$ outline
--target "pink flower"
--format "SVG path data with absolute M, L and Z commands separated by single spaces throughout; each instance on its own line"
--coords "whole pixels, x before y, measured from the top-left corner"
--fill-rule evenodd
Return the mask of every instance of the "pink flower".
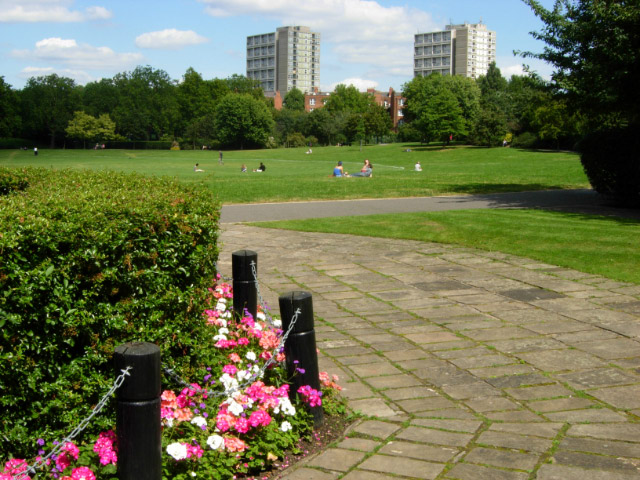
M 236 353 L 234 352 L 229 355 L 229 358 L 232 362 L 237 363 L 242 362 L 242 358 Z
M 74 480 L 94 480 L 96 479 L 95 475 L 92 470 L 87 467 L 79 467 L 73 469 L 71 477 Z
M 201 458 L 204 452 L 202 448 L 198 445 L 188 445 L 186 446 L 187 450 L 187 458 L 192 458 L 192 456 L 194 460 L 197 458 Z
M 111 430 L 107 432 L 101 432 L 98 439 L 94 445 L 93 450 L 98 454 L 101 465 L 117 464 L 117 449 L 114 449 L 114 444 L 116 440 L 116 434 Z
M 236 366 L 232 364 L 227 364 L 229 365 L 225 365 L 222 370 L 223 372 L 233 376 L 234 375 L 236 374 L 238 369 L 237 368 Z
M 321 400 L 322 392 L 319 391 L 312 388 L 308 385 L 305 385 L 300 387 L 297 391 L 301 396 L 303 402 L 308 404 L 311 407 L 321 406 L 322 402 Z
M 279 344 L 279 339 L 275 332 L 267 330 L 267 331 L 263 332 L 262 338 L 259 341 L 259 345 L 265 350 L 272 350 L 276 348 Z
M 257 410 L 252 412 L 249 418 L 249 422 L 252 427 L 265 426 L 269 425 L 271 421 L 270 415 L 266 412 L 262 410 Z
M 244 337 L 240 337 L 237 341 L 238 345 L 243 346 L 247 346 L 250 344 L 250 340 L 248 338 Z
M 242 417 L 238 417 L 235 424 L 234 428 L 237 432 L 242 433 L 246 433 L 248 432 L 250 428 L 250 424 L 248 420 L 246 418 Z
M 15 458 L 6 462 L 4 470 L 2 474 L 0 474 L 0 480 L 30 480 L 29 476 L 25 474 L 21 475 L 20 474 L 28 470 L 28 465 L 26 461 L 22 459 L 15 459 Z

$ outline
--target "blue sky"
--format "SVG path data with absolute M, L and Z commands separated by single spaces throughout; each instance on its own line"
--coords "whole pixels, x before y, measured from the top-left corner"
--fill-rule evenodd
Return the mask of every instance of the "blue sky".
M 540 30 L 542 24 L 521 0 L 312 0 L 307 2 L 296 0 L 0 0 L 0 75 L 15 88 L 22 88 L 28 78 L 54 73 L 72 78 L 81 84 L 133 70 L 138 65 L 147 65 L 166 71 L 172 79 L 180 80 L 190 66 L 208 79 L 246 73 L 246 36 L 274 31 L 278 27 L 288 25 L 305 25 L 321 33 L 321 85 L 323 90 L 332 90 L 337 83 L 352 84 L 363 90 L 370 86 L 385 91 L 390 87 L 399 90 L 412 76 L 414 34 L 443 28 L 447 23 L 482 22 L 497 33 L 497 63 L 504 76 L 521 73 L 521 65 L 525 62 L 544 77 L 550 77 L 551 67 L 541 62 L 515 57 L 512 50 L 542 51 L 543 45 L 532 38 L 529 31 Z M 551 8 L 554 0 L 541 0 L 544 6 Z

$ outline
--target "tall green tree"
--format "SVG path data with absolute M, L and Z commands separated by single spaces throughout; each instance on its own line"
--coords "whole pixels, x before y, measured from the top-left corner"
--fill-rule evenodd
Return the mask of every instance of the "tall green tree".
M 82 89 L 82 102 L 84 111 L 89 115 L 98 116 L 102 114 L 112 114 L 120 101 L 120 91 L 111 79 L 102 78 L 100 81 L 87 83 Z
M 131 72 L 127 72 L 116 75 L 113 80 L 120 93 L 120 101 L 112 114 L 118 128 L 118 133 L 133 140 L 156 140 L 166 135 L 172 136 L 181 124 L 181 117 L 175 83 L 165 71 L 153 69 L 149 66 L 139 66 Z
M 545 60 L 553 65 L 552 84 L 558 94 L 567 99 L 567 105 L 583 113 L 589 131 L 581 146 L 581 161 L 591 184 L 599 193 L 612 197 L 625 205 L 640 206 L 640 163 L 638 159 L 640 140 L 637 133 L 640 126 L 640 39 L 640 3 L 636 0 L 556 0 L 553 9 L 545 9 L 538 0 L 523 0 L 544 23 L 543 30 L 531 34 L 546 44 L 542 52 L 520 52 L 523 56 Z
M 568 97 L 569 104 L 586 113 L 595 125 L 601 125 L 604 116 L 608 123 L 623 125 L 639 123 L 640 109 L 640 42 L 640 3 L 636 0 L 556 0 L 553 9 L 545 9 L 538 0 L 523 0 L 544 23 L 542 31 L 531 33 L 534 38 L 543 41 L 546 45 L 542 52 L 516 52 L 523 56 L 544 60 L 553 66 L 552 83 L 557 91 Z
M 298 88 L 294 87 L 286 94 L 283 100 L 283 107 L 288 110 L 297 111 L 305 111 L 305 98 L 304 93 L 300 90 Z
M 325 107 L 329 112 L 334 113 L 338 112 L 361 113 L 366 112 L 370 105 L 374 103 L 372 96 L 366 93 L 360 92 L 355 86 L 351 85 L 347 86 L 343 84 L 338 84 L 325 103 Z
M 21 92 L 21 106 L 23 124 L 29 137 L 43 141 L 48 137 L 51 148 L 55 146 L 58 135 L 63 134 L 69 122 L 73 116 L 73 112 L 80 108 L 80 92 L 73 79 L 52 74 L 35 78 L 30 78 Z
M 96 118 L 87 114 L 83 111 L 76 111 L 73 118 L 70 121 L 65 131 L 72 138 L 76 138 L 83 141 L 83 148 L 86 148 L 86 141 L 101 142 L 112 140 L 116 137 L 115 130 L 116 125 L 110 118 L 108 114 L 103 114 Z
M 5 82 L 4 77 L 0 76 L 0 137 L 13 137 L 18 135 L 20 131 L 22 123 L 19 108 L 19 100 L 17 92 L 12 89 L 11 85 Z
M 273 127 L 273 119 L 264 101 L 258 100 L 248 93 L 242 94 L 228 94 L 219 101 L 216 107 L 215 118 L 215 126 L 218 140 L 225 146 L 244 148 L 249 147 L 261 147 L 266 146 Z
M 420 132 L 425 141 L 441 141 L 445 142 L 452 136 L 458 138 L 466 136 L 468 132 L 467 123 L 463 115 L 463 111 L 457 98 L 448 86 L 444 77 L 439 74 L 433 74 L 426 77 L 416 77 L 404 85 L 403 94 L 407 100 L 405 109 L 406 113 L 406 119 L 410 121 L 414 128 Z

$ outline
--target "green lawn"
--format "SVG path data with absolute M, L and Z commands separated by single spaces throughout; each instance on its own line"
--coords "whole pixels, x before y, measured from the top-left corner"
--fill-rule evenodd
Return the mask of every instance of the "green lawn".
M 176 177 L 184 182 L 202 182 L 217 193 L 222 203 L 242 203 L 326 199 L 375 198 L 517 191 L 564 188 L 587 188 L 588 182 L 577 155 L 572 153 L 530 151 L 507 148 L 456 147 L 444 149 L 438 147 L 398 144 L 362 147 L 314 147 L 311 155 L 305 155 L 306 148 L 233 151 L 224 152 L 224 166 L 218 165 L 218 151 L 88 150 L 41 150 L 36 158 L 32 151 L 0 150 L 0 166 L 20 166 L 33 165 L 56 168 L 110 169 Z M 374 176 L 370 178 L 330 178 L 334 164 L 341 159 L 347 172 L 359 171 L 365 157 L 374 164 Z M 252 173 L 262 160 L 268 169 L 263 173 Z M 417 159 L 422 163 L 423 172 L 412 171 Z M 195 173 L 192 168 L 197 161 L 204 173 Z M 239 169 L 245 163 L 249 171 L 243 174 Z
M 540 261 L 618 280 L 640 284 L 640 221 L 620 218 L 524 209 L 520 210 L 470 210 L 443 212 L 431 212 L 350 217 L 348 223 L 342 218 L 329 218 L 295 221 L 266 222 L 255 224 L 266 227 L 318 232 L 342 233 L 378 237 L 418 240 L 460 245 L 493 251 L 515 254 Z

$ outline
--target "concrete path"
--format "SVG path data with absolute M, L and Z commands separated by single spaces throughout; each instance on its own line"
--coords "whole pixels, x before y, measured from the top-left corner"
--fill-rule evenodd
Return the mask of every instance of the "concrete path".
M 230 275 L 231 252 L 245 248 L 257 251 L 261 292 L 267 303 L 277 308 L 277 296 L 296 289 L 313 293 L 318 346 L 321 352 L 321 369 L 338 375 L 351 408 L 365 415 L 337 445 L 283 473 L 285 480 L 373 480 L 396 479 L 527 480 L 638 480 L 640 474 L 640 287 L 505 254 L 430 243 L 272 230 L 227 223 L 223 225 L 220 267 L 223 274 Z M 456 199 L 468 209 L 469 199 Z
M 640 219 L 640 210 L 625 209 L 610 207 L 595 191 L 584 189 L 575 190 L 556 190 L 459 196 L 425 197 L 330 201 L 224 205 L 221 209 L 221 223 L 268 221 L 277 220 L 297 219 L 407 212 L 494 208 L 541 208 L 595 214 L 621 216 Z

